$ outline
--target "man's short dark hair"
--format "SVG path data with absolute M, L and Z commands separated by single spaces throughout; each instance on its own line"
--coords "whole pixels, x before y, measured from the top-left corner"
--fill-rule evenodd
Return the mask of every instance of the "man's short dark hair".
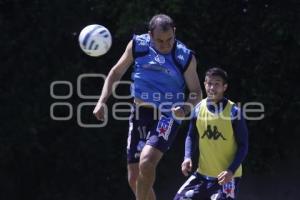
M 205 76 L 211 77 L 212 76 L 217 76 L 222 78 L 224 83 L 224 84 L 228 83 L 228 79 L 227 72 L 224 70 L 218 67 L 215 67 L 208 69 L 206 72 Z
M 153 16 L 149 23 L 149 27 L 148 28 L 150 32 L 153 32 L 155 28 L 159 27 L 160 28 L 164 31 L 168 31 L 169 29 L 173 29 L 175 27 L 173 19 L 169 16 L 164 14 L 160 14 Z

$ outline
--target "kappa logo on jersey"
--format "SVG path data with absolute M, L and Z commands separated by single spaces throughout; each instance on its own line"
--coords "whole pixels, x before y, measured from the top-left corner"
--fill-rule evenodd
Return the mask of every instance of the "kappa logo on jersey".
M 213 126 L 213 131 L 210 124 L 209 126 L 208 124 L 207 129 L 207 131 L 206 129 L 201 137 L 202 138 L 204 138 L 206 135 L 208 139 L 212 139 L 217 140 L 221 137 L 223 140 L 227 140 L 226 139 L 220 131 L 219 133 L 217 126 Z
M 157 126 L 156 131 L 160 134 L 157 136 L 162 137 L 167 141 L 174 121 L 172 118 L 168 118 L 164 116 L 161 116 Z
M 184 49 L 185 48 L 183 44 L 179 43 L 177 43 L 177 48 L 180 49 Z
M 184 61 L 184 56 L 183 55 L 179 55 L 176 57 L 180 60 Z
M 233 180 L 223 185 L 223 193 L 227 194 L 226 195 L 226 198 L 230 197 L 231 198 L 235 198 L 234 192 L 235 188 L 234 178 Z

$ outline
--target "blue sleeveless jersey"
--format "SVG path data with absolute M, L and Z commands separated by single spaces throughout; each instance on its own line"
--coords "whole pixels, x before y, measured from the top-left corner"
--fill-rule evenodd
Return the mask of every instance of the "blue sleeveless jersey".
M 165 109 L 169 109 L 175 103 L 179 103 L 185 101 L 185 86 L 184 73 L 190 63 L 192 56 L 192 51 L 187 48 L 184 44 L 176 40 L 173 48 L 171 52 L 167 54 L 162 54 L 155 49 L 150 39 L 149 34 L 145 34 L 141 35 L 135 35 L 133 38 L 133 55 L 135 59 L 134 68 L 132 75 L 133 84 L 131 88 L 131 93 L 133 97 L 143 100 L 144 102 L 153 103 L 157 106 L 160 106 Z

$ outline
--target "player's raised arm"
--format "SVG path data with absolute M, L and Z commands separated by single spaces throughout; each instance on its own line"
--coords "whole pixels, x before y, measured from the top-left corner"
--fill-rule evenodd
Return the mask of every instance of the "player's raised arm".
M 131 65 L 133 62 L 132 45 L 132 41 L 130 41 L 127 46 L 125 51 L 121 57 L 118 61 L 113 67 L 110 71 L 105 81 L 104 86 L 103 86 L 101 95 L 94 109 L 93 113 L 99 121 L 100 120 L 104 120 L 104 103 L 105 105 L 112 92 L 113 84 L 117 81 L 119 81 L 127 70 Z

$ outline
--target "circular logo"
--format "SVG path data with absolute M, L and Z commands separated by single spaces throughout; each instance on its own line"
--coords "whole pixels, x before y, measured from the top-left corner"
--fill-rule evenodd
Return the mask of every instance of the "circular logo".
M 156 61 L 160 64 L 164 64 L 165 62 L 165 57 L 161 55 L 156 55 L 155 60 Z

